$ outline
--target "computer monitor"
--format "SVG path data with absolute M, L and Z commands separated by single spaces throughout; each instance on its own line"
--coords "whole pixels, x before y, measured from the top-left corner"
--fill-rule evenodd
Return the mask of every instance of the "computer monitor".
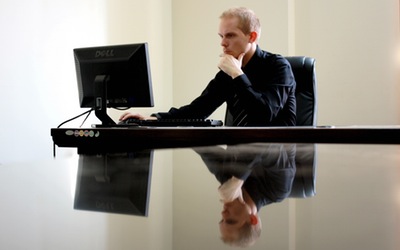
M 116 123 L 107 115 L 107 108 L 125 109 L 133 107 L 154 107 L 152 90 L 152 86 L 147 43 L 140 43 L 136 44 L 117 45 L 97 47 L 79 48 L 73 49 L 74 53 L 79 95 L 80 107 L 94 108 L 96 115 L 102 123 L 102 126 L 111 126 Z

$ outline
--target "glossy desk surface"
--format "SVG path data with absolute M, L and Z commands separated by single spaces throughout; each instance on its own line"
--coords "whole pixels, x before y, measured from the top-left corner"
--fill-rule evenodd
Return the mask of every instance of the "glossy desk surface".
M 99 165 L 89 163 L 85 174 L 83 162 L 86 156 L 60 156 L 55 160 L 0 166 L 2 203 L 0 244 L 2 249 L 210 249 L 231 249 L 221 242 L 218 226 L 222 208 L 217 190 L 220 184 L 202 157 L 208 153 L 215 153 L 213 160 L 224 159 L 239 167 L 247 164 L 272 148 L 272 157 L 277 151 L 269 144 L 252 145 L 241 145 L 234 149 L 237 156 L 224 153 L 227 147 L 194 149 L 188 148 L 153 150 L 150 173 L 145 171 L 148 163 L 147 153 L 141 155 L 145 158 L 124 167 L 119 163 L 113 164 L 116 155 L 109 157 L 109 171 L 105 171 L 102 155 L 93 160 Z M 296 144 L 296 157 L 309 157 L 307 150 L 315 147 L 315 166 L 297 166 L 297 173 L 305 173 L 308 178 L 308 195 L 302 197 L 301 191 L 281 201 L 261 208 L 260 213 L 263 228 L 260 238 L 251 249 L 325 249 L 368 249 L 393 250 L 400 249 L 400 147 L 396 145 L 377 145 L 312 144 L 305 146 Z M 118 204 L 128 204 L 132 194 L 144 192 L 148 191 L 147 216 L 117 213 Z M 136 187 L 135 164 L 138 164 L 145 177 L 149 173 L 149 186 Z M 77 208 L 77 195 L 84 199 L 83 178 L 87 179 L 87 192 L 92 192 L 92 196 L 86 196 L 89 206 Z M 121 154 L 120 159 L 129 158 L 129 155 Z M 62 155 L 63 148 L 57 151 Z M 94 202 L 90 203 L 90 198 L 94 198 Z
M 244 180 L 255 179 L 264 184 L 262 188 L 253 188 L 269 194 L 259 212 L 262 224 L 261 236 L 250 249 L 322 249 L 327 250 L 348 249 L 395 250 L 400 249 L 400 146 L 396 144 L 331 143 L 303 144 L 257 142 L 248 144 L 152 149 L 96 154 L 77 154 L 75 149 L 58 147 L 56 158 L 35 162 L 9 164 L 0 167 L 1 184 L 0 243 L 1 249 L 169 249 L 177 250 L 196 249 L 232 249 L 220 240 L 219 223 L 223 207 L 218 191 L 220 180 L 229 175 L 249 176 Z

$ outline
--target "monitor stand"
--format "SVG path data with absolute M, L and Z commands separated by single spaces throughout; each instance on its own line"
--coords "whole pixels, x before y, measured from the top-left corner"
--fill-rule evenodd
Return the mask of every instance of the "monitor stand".
M 96 117 L 103 123 L 100 125 L 94 125 L 97 127 L 111 127 L 117 124 L 108 116 L 107 111 L 107 88 L 110 77 L 107 75 L 97 75 L 94 82 L 95 89 L 94 87 L 95 94 L 94 92 L 95 100 L 95 113 Z

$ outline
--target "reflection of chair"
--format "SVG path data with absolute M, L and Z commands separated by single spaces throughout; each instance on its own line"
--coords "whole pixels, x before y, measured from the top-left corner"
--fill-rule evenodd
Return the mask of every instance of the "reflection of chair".
M 299 56 L 294 56 L 292 57 L 285 57 L 291 65 L 294 76 L 297 84 L 296 89 L 296 102 L 297 108 L 296 113 L 297 117 L 296 126 L 316 126 L 316 112 L 317 107 L 316 102 L 317 98 L 316 97 L 316 84 L 315 63 L 315 59 L 309 57 Z
M 293 181 L 291 193 L 290 193 L 289 197 L 298 198 L 305 198 L 314 196 L 316 192 L 315 181 L 316 183 L 316 144 L 296 144 L 296 155 L 295 159 L 296 167 L 296 173 Z

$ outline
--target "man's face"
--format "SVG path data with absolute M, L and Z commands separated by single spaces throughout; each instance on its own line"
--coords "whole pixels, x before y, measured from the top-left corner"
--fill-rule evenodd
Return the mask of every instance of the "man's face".
M 221 38 L 221 45 L 225 54 L 229 54 L 237 58 L 238 58 L 241 53 L 247 53 L 251 47 L 250 40 L 250 36 L 243 33 L 238 27 L 238 18 L 222 18 L 220 24 L 219 31 L 219 35 Z
M 249 217 L 251 212 L 249 208 L 246 204 L 242 203 L 237 199 L 234 201 L 229 203 L 225 203 L 223 208 L 222 215 L 222 219 L 219 223 L 220 230 L 221 234 L 226 237 L 233 238 L 237 236 L 238 231 L 245 223 L 249 221 Z

